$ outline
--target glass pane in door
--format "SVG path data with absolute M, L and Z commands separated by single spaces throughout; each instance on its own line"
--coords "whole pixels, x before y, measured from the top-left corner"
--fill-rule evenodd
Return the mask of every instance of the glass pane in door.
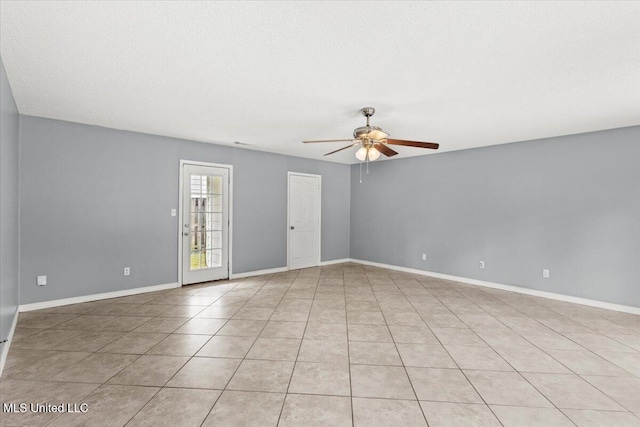
M 191 209 L 190 222 L 191 226 L 190 241 L 190 270 L 196 270 L 221 267 L 222 263 L 223 197 L 222 191 L 223 185 L 223 177 L 219 176 L 191 174 L 190 178 L 191 200 Z

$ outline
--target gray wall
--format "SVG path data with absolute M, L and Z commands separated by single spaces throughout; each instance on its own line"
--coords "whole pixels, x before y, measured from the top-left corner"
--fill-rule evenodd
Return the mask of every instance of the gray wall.
M 371 173 L 358 184 L 358 166 L 350 166 L 65 122 L 24 116 L 20 117 L 21 282 L 21 304 L 172 282 L 177 281 L 177 219 L 169 215 L 170 208 L 178 208 L 178 160 L 185 159 L 234 164 L 234 273 L 286 266 L 286 171 L 298 171 L 323 175 L 322 260 L 356 258 L 640 307 L 640 127 L 635 127 L 474 149 L 371 164 Z M 36 275 L 47 274 L 50 282 L 45 288 L 35 286 Z M 131 277 L 121 275 L 124 265 L 133 268 Z M 550 279 L 542 279 L 542 268 L 551 270 Z M 486 262 L 486 269 L 478 269 L 480 259 Z M 420 259 L 422 253 L 428 253 L 426 262 Z
M 0 61 L 0 341 L 6 340 L 19 303 L 19 243 L 18 188 L 19 142 L 19 115 L 1 58 Z M 5 344 L 0 344 L 0 355 L 1 353 Z
M 21 242 L 21 304 L 113 291 L 177 281 L 177 249 L 178 217 L 170 217 L 170 209 L 178 208 L 179 160 L 185 159 L 234 165 L 233 248 L 233 273 L 286 266 L 287 171 L 322 174 L 322 261 L 349 257 L 350 213 L 350 166 L 274 154 L 26 116 L 20 116 Z M 37 275 L 48 275 L 48 286 L 36 287 Z M 131 267 L 131 276 L 124 277 L 122 271 L 125 266 Z
M 359 185 L 357 164 L 351 167 L 351 258 L 378 262 L 627 305 L 640 306 L 640 126 L 625 128 L 374 163 Z M 550 269 L 550 278 L 542 279 L 542 271 Z M 486 269 L 479 269 L 478 263 L 485 260 Z M 427 261 L 421 261 L 421 253 L 427 253 Z

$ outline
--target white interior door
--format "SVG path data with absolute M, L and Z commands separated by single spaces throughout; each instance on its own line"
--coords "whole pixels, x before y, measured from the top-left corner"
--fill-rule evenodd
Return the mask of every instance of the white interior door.
M 288 206 L 289 212 L 288 237 L 289 269 L 296 269 L 305 268 L 320 265 L 321 231 L 320 227 L 321 211 L 321 177 L 317 175 L 298 174 L 290 172 L 288 177 L 289 195 Z
M 217 167 L 183 164 L 182 174 L 183 190 L 181 231 L 182 235 L 182 284 L 188 284 L 229 278 L 229 169 Z

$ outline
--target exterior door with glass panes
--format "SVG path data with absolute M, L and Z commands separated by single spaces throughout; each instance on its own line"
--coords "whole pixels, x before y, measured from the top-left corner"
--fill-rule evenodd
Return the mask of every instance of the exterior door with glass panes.
M 183 164 L 183 202 L 182 246 L 183 250 L 182 259 L 182 284 L 189 284 L 229 278 L 229 169 L 216 167 Z

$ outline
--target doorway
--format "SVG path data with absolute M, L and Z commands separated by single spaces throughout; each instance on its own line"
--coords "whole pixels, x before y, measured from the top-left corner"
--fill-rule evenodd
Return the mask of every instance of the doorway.
M 232 169 L 231 165 L 223 165 L 181 161 L 181 176 L 180 235 L 179 239 L 181 284 L 185 285 L 229 278 L 230 273 L 231 209 Z
M 319 266 L 321 257 L 321 176 L 292 172 L 288 172 L 288 179 L 288 265 L 289 269 L 298 269 Z

